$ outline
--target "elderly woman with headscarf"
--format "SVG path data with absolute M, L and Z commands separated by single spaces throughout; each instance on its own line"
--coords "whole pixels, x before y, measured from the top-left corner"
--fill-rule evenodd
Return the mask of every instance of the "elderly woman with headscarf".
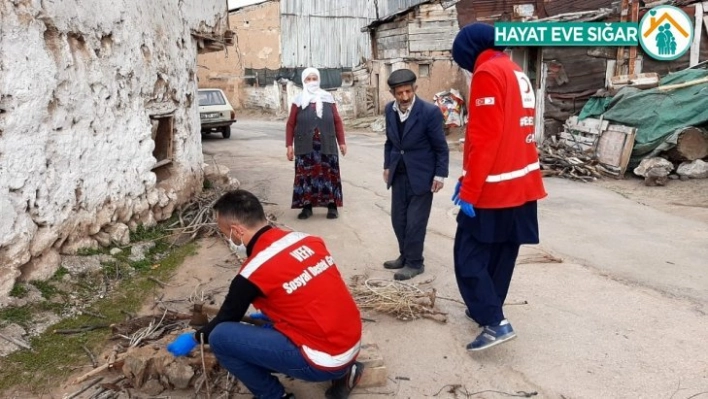
M 481 23 L 475 23 L 464 27 L 457 35 L 452 46 L 452 57 L 460 67 L 472 73 L 469 101 L 469 116 L 463 154 L 463 171 L 452 199 L 460 208 L 454 246 L 455 272 L 459 290 L 467 307 L 466 316 L 476 322 L 483 329 L 467 347 L 469 351 L 483 350 L 514 338 L 516 334 L 505 316 L 502 308 L 507 295 L 520 245 L 539 243 L 537 201 L 546 195 L 540 171 L 534 133 L 535 101 L 533 86 L 524 71 L 503 52 L 504 48 L 496 46 L 494 27 Z
M 303 91 L 293 101 L 286 127 L 286 135 L 287 157 L 289 161 L 295 161 L 295 176 L 291 209 L 302 209 L 298 216 L 299 219 L 306 219 L 313 215 L 312 207 L 328 207 L 327 218 L 334 219 L 338 217 L 338 209 L 343 203 L 338 151 L 346 156 L 346 149 L 344 129 L 333 96 L 320 88 L 320 72 L 314 68 L 306 68 L 302 73 Z

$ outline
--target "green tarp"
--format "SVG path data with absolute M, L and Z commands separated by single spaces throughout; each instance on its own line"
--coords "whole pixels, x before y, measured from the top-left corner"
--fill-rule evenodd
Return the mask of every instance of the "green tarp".
M 606 98 L 592 98 L 581 111 L 580 117 L 600 117 L 611 122 L 638 128 L 630 165 L 637 163 L 669 140 L 675 142 L 675 134 L 678 130 L 687 126 L 700 126 L 708 123 L 708 82 L 672 90 L 663 91 L 658 88 L 644 90 L 628 87 L 622 89 L 610 101 Z M 670 74 L 660 80 L 660 87 L 687 82 L 708 77 L 708 70 L 701 69 L 695 70 L 690 69 Z

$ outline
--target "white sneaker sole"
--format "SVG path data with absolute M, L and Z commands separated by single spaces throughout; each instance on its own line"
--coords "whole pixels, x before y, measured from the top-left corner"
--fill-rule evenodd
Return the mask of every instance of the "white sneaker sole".
M 495 346 L 511 340 L 517 337 L 515 333 L 498 339 L 486 346 L 474 349 L 471 348 L 466 350 L 469 352 L 476 352 L 485 350 L 491 348 Z

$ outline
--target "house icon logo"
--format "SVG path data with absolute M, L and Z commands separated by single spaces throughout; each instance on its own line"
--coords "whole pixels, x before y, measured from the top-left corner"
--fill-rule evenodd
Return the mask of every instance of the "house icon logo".
M 691 46 L 693 37 L 693 28 L 691 19 L 681 9 L 671 6 L 663 5 L 652 8 L 642 19 L 639 24 L 639 43 L 647 54 L 655 59 L 668 61 L 677 59 L 686 53 Z

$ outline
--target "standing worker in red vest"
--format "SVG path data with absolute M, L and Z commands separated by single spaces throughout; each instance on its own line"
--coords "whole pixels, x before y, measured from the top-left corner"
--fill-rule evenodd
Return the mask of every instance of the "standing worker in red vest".
M 494 27 L 481 23 L 474 23 L 463 28 L 456 36 L 452 50 L 453 59 L 459 66 L 473 74 L 469 97 L 469 121 L 466 132 L 463 159 L 463 173 L 456 187 L 453 200 L 460 208 L 454 246 L 455 272 L 460 293 L 467 307 L 466 315 L 484 329 L 466 348 L 470 351 L 480 351 L 514 338 L 516 334 L 504 315 L 502 307 L 507 295 L 520 245 L 539 243 L 537 201 L 546 196 L 540 171 L 534 133 L 535 97 L 532 85 L 524 72 L 503 52 L 504 48 L 494 45 Z

